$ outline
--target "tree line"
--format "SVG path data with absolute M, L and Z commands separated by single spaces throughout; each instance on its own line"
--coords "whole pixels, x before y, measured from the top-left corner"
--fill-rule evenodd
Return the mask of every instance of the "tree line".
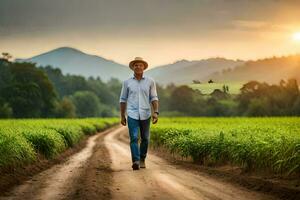
M 216 89 L 209 95 L 202 94 L 200 91 L 194 90 L 187 86 L 181 86 L 177 87 L 169 85 L 167 88 L 163 88 L 159 87 L 160 92 L 164 109 L 169 115 L 196 116 L 300 116 L 300 97 L 299 86 L 296 79 L 289 79 L 287 80 L 282 80 L 277 84 L 269 84 L 265 82 L 251 81 L 244 84 L 240 90 L 240 94 L 234 95 L 228 93 L 228 87 L 223 87 L 224 90 Z
M 24 63 L 10 62 L 8 58 L 4 57 L 0 59 L 0 118 L 62 118 L 85 117 L 102 117 L 119 116 L 119 97 L 121 89 L 121 82 L 113 78 L 107 82 L 103 82 L 99 76 L 95 78 L 91 77 L 87 78 L 78 75 L 62 74 L 61 70 L 50 66 L 38 67 L 33 63 Z M 203 94 L 198 90 L 194 90 L 187 86 L 176 86 L 172 84 L 163 87 L 157 84 L 157 89 L 160 105 L 160 113 L 165 116 L 300 116 L 300 98 L 299 85 L 295 79 L 281 80 L 279 84 L 270 84 L 263 82 L 251 81 L 243 85 L 238 95 L 233 95 L 228 93 L 228 87 L 221 90 L 217 89 L 209 95 Z
M 0 61 L 0 117 L 3 118 L 62 118 L 66 117 L 70 118 L 75 117 L 108 117 L 118 115 L 118 103 L 119 93 L 121 89 L 121 82 L 115 78 L 105 83 L 99 77 L 95 78 L 91 77 L 87 79 L 81 76 L 67 74 L 63 75 L 60 69 L 49 66 L 43 67 L 38 67 L 33 63 L 25 63 L 10 62 L 6 59 L 2 58 Z

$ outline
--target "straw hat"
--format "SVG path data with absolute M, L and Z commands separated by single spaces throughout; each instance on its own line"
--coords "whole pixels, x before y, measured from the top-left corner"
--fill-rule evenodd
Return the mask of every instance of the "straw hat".
M 142 59 L 144 58 L 138 57 L 137 57 L 129 63 L 130 70 L 131 68 L 133 71 L 133 67 L 136 62 L 142 62 L 143 63 L 145 67 L 144 70 L 146 70 L 148 66 L 148 63 L 147 62 Z

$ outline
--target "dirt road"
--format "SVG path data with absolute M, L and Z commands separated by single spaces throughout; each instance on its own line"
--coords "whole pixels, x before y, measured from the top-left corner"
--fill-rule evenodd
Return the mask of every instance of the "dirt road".
M 181 199 L 214 200 L 223 199 L 228 200 L 245 199 L 249 200 L 253 199 L 257 200 L 262 199 L 264 200 L 276 198 L 262 194 L 215 179 L 206 174 L 197 173 L 196 174 L 170 164 L 166 161 L 152 154 L 148 154 L 146 164 L 148 168 L 135 171 L 131 170 L 131 164 L 130 149 L 128 143 L 121 142 L 120 138 L 127 134 L 127 127 L 119 127 L 112 130 L 97 134 L 89 138 L 87 145 L 83 150 L 69 158 L 65 163 L 57 165 L 37 175 L 22 185 L 18 186 L 5 195 L 0 197 L 0 199 L 87 199 L 172 199 Z

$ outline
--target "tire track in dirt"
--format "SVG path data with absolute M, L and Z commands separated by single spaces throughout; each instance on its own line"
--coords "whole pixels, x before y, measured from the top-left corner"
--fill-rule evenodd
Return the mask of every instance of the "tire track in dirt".
M 219 181 L 207 176 L 202 176 L 198 174 L 194 174 L 182 169 L 178 169 L 162 159 L 149 153 L 146 162 L 147 168 L 134 171 L 131 168 L 131 162 L 129 142 L 126 144 L 118 139 L 124 137 L 128 132 L 126 127 L 123 127 L 110 133 L 104 138 L 104 142 L 109 151 L 112 162 L 113 183 L 111 190 L 113 199 L 196 199 L 224 199 L 228 200 L 243 199 L 276 199 L 270 196 L 251 191 L 241 187 L 234 186 L 229 183 Z

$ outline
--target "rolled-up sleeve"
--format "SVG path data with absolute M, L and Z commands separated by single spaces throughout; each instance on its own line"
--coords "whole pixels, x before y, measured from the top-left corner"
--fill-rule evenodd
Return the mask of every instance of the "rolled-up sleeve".
M 156 85 L 154 80 L 151 81 L 150 92 L 150 97 L 149 95 L 150 99 L 150 103 L 151 102 L 155 100 L 158 100 L 157 90 L 156 89 Z
M 126 81 L 124 81 L 122 85 L 122 87 L 119 101 L 120 103 L 123 102 L 127 102 L 128 94 L 128 89 Z

